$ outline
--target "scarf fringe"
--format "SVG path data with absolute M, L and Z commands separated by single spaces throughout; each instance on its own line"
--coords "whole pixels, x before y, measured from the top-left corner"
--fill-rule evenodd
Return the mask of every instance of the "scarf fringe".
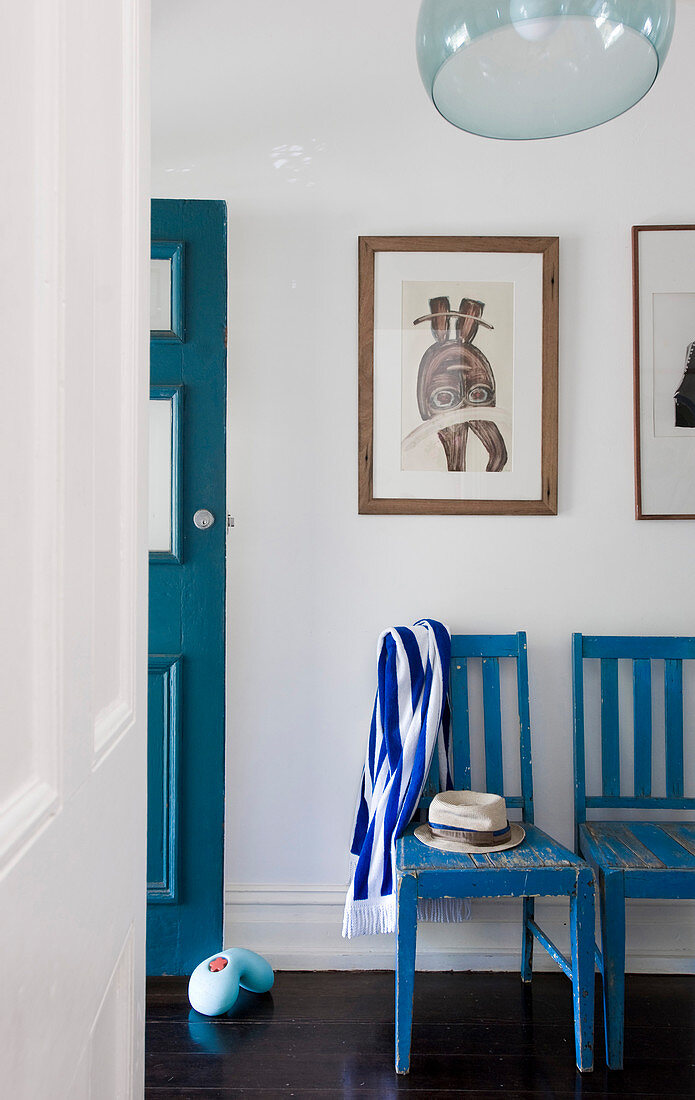
M 391 895 L 376 903 L 367 900 L 349 901 L 345 907 L 343 922 L 342 936 L 349 939 L 358 936 L 386 933 L 395 931 L 396 910 L 395 905 L 395 897 Z
M 343 937 L 349 939 L 362 935 L 371 935 L 395 932 L 396 922 L 396 898 L 392 896 L 375 903 L 368 901 L 349 901 L 345 908 L 342 933 Z M 435 899 L 419 899 L 418 904 L 418 921 L 424 921 L 442 923 L 457 923 L 471 919 L 470 899 L 446 898 Z
M 471 905 L 469 899 L 451 898 L 420 899 L 418 903 L 418 920 L 445 923 L 456 923 L 471 919 Z

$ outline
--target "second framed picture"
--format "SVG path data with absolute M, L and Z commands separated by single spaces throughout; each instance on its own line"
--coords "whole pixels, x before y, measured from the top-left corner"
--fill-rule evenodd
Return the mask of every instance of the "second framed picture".
M 558 239 L 554 237 L 361 237 L 359 243 L 359 503 L 360 513 L 479 514 L 557 514 Z
M 635 436 L 635 490 L 637 519 L 695 519 L 695 318 L 695 225 L 647 225 L 633 227 L 634 380 Z

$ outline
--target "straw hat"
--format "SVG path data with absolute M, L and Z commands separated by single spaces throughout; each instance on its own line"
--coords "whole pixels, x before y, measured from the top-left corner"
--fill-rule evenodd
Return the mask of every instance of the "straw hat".
M 429 808 L 429 823 L 420 825 L 415 830 L 415 835 L 423 844 L 444 851 L 482 854 L 504 850 L 517 846 L 524 839 L 525 831 L 520 825 L 508 821 L 505 799 L 500 795 L 469 791 L 449 791 L 435 794 Z

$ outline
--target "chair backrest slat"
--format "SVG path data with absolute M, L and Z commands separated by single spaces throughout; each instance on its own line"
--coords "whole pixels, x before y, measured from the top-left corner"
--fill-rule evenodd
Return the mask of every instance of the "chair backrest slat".
M 525 634 L 520 638 L 517 662 L 517 690 L 519 713 L 521 783 L 523 796 L 524 820 L 530 823 L 534 823 L 532 766 L 530 736 L 530 716 L 527 647 L 527 641 Z
M 575 832 L 575 845 L 578 851 L 578 824 L 584 822 L 586 818 L 585 744 L 584 739 L 584 690 L 583 667 L 583 639 L 581 634 L 575 632 L 572 637 L 572 683 L 573 705 L 573 746 L 574 780 Z
M 601 663 L 601 742 L 602 764 L 602 784 L 603 794 L 616 795 L 620 793 L 619 717 L 618 708 L 618 663 L 616 658 L 602 658 Z
M 455 789 L 470 789 L 471 777 L 471 767 L 468 690 L 468 671 L 466 658 L 453 658 L 451 662 L 450 675 L 450 689 L 451 723 L 453 742 L 453 778 Z
M 586 796 L 585 802 L 586 808 L 659 809 L 695 809 L 695 797 L 682 796 L 678 797 L 642 796 L 620 796 L 612 797 L 600 795 L 602 796 Z
M 652 755 L 652 706 L 651 683 L 651 661 L 647 658 L 635 658 L 633 662 L 633 703 L 634 725 L 634 794 L 639 797 L 648 797 L 651 793 Z
M 511 657 L 516 658 L 519 650 L 519 637 L 517 633 L 508 635 L 452 635 L 452 657 Z
M 683 660 L 695 660 L 695 637 L 605 637 L 574 634 L 573 639 L 573 687 L 575 786 L 575 818 L 577 825 L 585 821 L 587 808 L 661 809 L 694 808 L 695 798 L 684 796 L 684 751 Z M 584 661 L 588 659 L 599 659 L 601 663 L 601 743 L 602 783 L 600 795 L 586 793 L 586 760 L 584 688 Z M 618 663 L 621 659 L 632 661 L 634 752 L 634 790 L 620 794 L 620 771 Z M 665 795 L 653 795 L 652 786 L 654 739 L 652 725 L 652 664 L 653 660 L 664 660 Z
M 681 797 L 683 793 L 683 679 L 681 660 L 669 658 L 664 663 L 665 706 L 666 792 L 668 797 Z
M 482 664 L 483 728 L 480 732 L 485 754 L 486 788 L 489 792 L 504 794 L 508 808 L 521 808 L 524 822 L 533 822 L 533 796 L 526 642 L 525 632 L 509 635 L 453 635 L 449 694 L 451 710 L 453 753 L 453 778 L 456 789 L 471 789 L 471 760 L 469 696 L 469 659 Z M 521 793 L 504 791 L 502 739 L 502 703 L 500 659 L 515 659 L 518 714 L 519 745 L 521 780 Z M 420 805 L 423 809 L 431 800 L 431 788 L 437 777 L 434 765 Z
M 642 657 L 650 660 L 671 658 L 688 659 L 695 659 L 695 637 L 655 636 L 593 636 L 578 634 L 582 642 L 582 651 L 584 658 L 593 658 L 614 657 L 620 659 L 634 659 Z
M 483 657 L 482 662 L 482 672 L 486 784 L 486 792 L 502 795 L 504 791 L 502 751 L 500 681 L 499 661 L 497 657 Z

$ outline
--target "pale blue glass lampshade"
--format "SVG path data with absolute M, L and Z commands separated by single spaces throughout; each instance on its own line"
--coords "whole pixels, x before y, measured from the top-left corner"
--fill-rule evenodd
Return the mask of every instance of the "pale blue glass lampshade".
M 675 0 L 423 0 L 417 28 L 417 55 L 422 80 L 438 111 L 458 128 L 483 136 L 508 139 L 547 138 L 592 128 L 628 110 L 650 90 L 666 57 L 672 37 L 675 18 Z

